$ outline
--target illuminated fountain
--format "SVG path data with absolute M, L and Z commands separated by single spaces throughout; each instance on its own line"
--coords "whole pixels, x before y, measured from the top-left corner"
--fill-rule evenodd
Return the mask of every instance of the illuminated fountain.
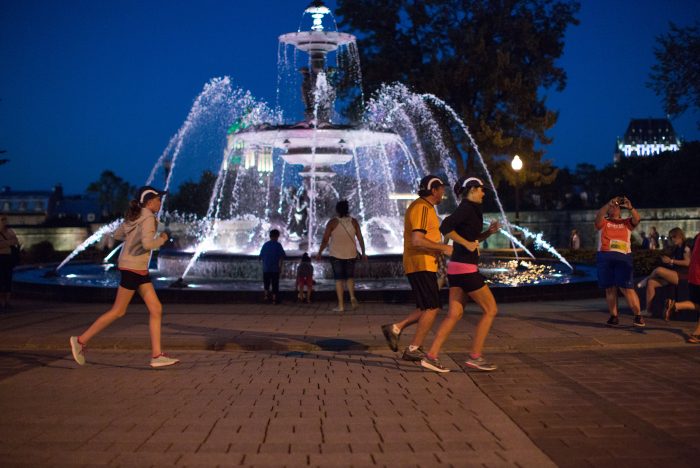
M 176 244 L 159 252 L 157 270 L 153 275 L 157 287 L 225 288 L 258 289 L 261 275 L 257 254 L 270 229 L 277 228 L 282 232 L 281 241 L 290 256 L 283 268 L 282 278 L 293 278 L 298 257 L 303 252 L 315 253 L 327 221 L 333 216 L 336 201 L 348 199 L 353 216 L 359 220 L 371 261 L 357 263 L 357 277 L 382 281 L 382 287 L 392 288 L 386 279 L 406 288 L 400 258 L 403 245 L 403 220 L 399 203 L 402 194 L 413 194 L 421 177 L 429 173 L 439 174 L 452 185 L 457 178 L 452 155 L 434 112 L 440 111 L 453 120 L 468 138 L 498 205 L 503 226 L 501 244 L 518 246 L 525 255 L 534 256 L 519 239 L 531 239 L 536 247 L 560 255 L 538 235 L 508 223 L 488 170 L 467 127 L 448 105 L 435 96 L 415 94 L 402 84 L 385 85 L 367 102 L 362 94 L 359 60 L 354 35 L 336 31 L 331 13 L 321 2 L 314 2 L 303 14 L 313 22 L 308 29 L 279 36 L 278 71 L 278 104 L 275 109 L 255 99 L 249 92 L 234 88 L 229 77 L 212 79 L 195 100 L 187 119 L 170 141 L 147 178 L 146 185 L 160 185 L 156 180 L 163 175 L 166 191 L 207 170 L 215 177 L 205 216 L 199 217 L 168 211 L 167 196 L 159 217 L 176 240 Z M 516 261 L 517 266 L 528 265 L 524 273 L 507 261 L 501 262 L 485 259 L 482 271 L 501 286 L 569 282 L 570 265 L 559 255 L 559 262 Z M 109 266 L 79 266 L 80 272 L 71 271 L 57 277 L 59 284 L 106 284 L 105 276 L 116 277 Z M 336 111 L 337 103 L 354 99 L 362 103 L 363 111 L 357 122 L 346 122 Z M 317 280 L 333 278 L 327 261 L 315 263 Z M 301 107 L 303 119 L 294 118 L 293 106 Z M 285 115 L 279 107 L 286 97 L 289 110 Z M 79 250 L 99 240 L 96 233 Z M 449 209 L 457 202 L 453 199 L 440 206 Z M 78 249 L 56 269 L 60 269 L 78 253 Z M 100 232 L 114 228 L 116 221 Z M 520 231 L 520 238 L 510 231 Z

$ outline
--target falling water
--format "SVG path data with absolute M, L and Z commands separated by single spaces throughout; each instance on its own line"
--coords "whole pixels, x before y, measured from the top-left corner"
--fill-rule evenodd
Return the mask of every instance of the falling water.
M 516 229 L 522 232 L 527 239 L 533 239 L 535 246 L 544 250 L 545 250 L 554 256 L 561 262 L 565 264 L 573 271 L 574 269 L 570 263 L 553 247 L 550 243 L 543 239 L 543 235 L 541 232 L 536 234 L 524 227 L 513 224 L 511 226 Z
M 121 218 L 101 227 L 84 241 L 56 267 L 55 271 L 59 270 L 72 259 L 91 245 L 99 241 L 103 235 L 110 233 L 116 229 L 124 220 Z

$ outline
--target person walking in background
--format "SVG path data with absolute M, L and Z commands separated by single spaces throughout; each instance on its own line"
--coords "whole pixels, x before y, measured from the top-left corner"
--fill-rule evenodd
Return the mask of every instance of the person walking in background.
M 297 273 L 296 282 L 298 294 L 298 300 L 301 301 L 311 302 L 311 298 L 313 287 L 313 277 L 314 269 L 310 257 L 308 253 L 304 253 L 297 268 Z M 304 290 L 305 286 L 306 288 L 306 296 Z
M 631 249 L 631 233 L 640 222 L 639 214 L 626 197 L 615 197 L 600 208 L 595 219 L 595 227 L 598 232 L 598 251 L 596 259 L 598 275 L 598 283 L 600 288 L 605 289 L 605 296 L 610 316 L 607 322 L 609 326 L 619 326 L 617 293 L 619 287 L 634 315 L 634 326 L 645 327 L 645 322 L 641 315 L 639 299 L 634 289 L 633 276 L 633 267 Z M 621 219 L 621 212 L 623 208 L 630 211 L 631 217 Z
M 0 308 L 5 309 L 10 307 L 11 290 L 13 270 L 15 266 L 19 263 L 19 254 L 20 244 L 16 234 L 7 224 L 8 219 L 3 214 L 0 218 Z
M 139 188 L 137 199 L 132 199 L 124 221 L 113 234 L 115 239 L 124 241 L 118 262 L 121 278 L 116 297 L 111 309 L 102 315 L 81 335 L 70 337 L 70 344 L 73 357 L 80 366 L 85 364 L 85 348 L 88 342 L 117 319 L 125 315 L 128 306 L 137 290 L 142 298 L 150 314 L 149 323 L 152 351 L 150 366 L 156 368 L 177 364 L 179 360 L 166 355 L 161 348 L 161 331 L 162 307 L 149 276 L 148 269 L 152 251 L 159 248 L 167 241 L 169 236 L 165 233 L 157 234 L 157 221 L 155 215 L 161 209 L 161 197 L 166 193 L 149 186 Z
M 276 229 L 272 229 L 269 233 L 269 240 L 263 244 L 259 256 L 263 265 L 264 301 L 270 300 L 274 305 L 278 302 L 279 288 L 279 283 L 282 261 L 286 255 L 284 249 L 278 240 L 280 236 L 280 231 Z
M 478 268 L 479 256 L 479 241 L 486 239 L 499 230 L 499 224 L 496 220 L 490 224 L 487 230 L 483 231 L 483 200 L 485 195 L 483 182 L 478 178 L 465 176 L 458 180 L 454 188 L 455 195 L 462 200 L 455 211 L 443 220 L 440 230 L 443 235 L 454 242 L 454 248 L 447 269 L 449 285 L 449 309 L 447 315 L 440 325 L 430 348 L 421 361 L 421 366 L 437 372 L 450 372 L 438 359 L 439 351 L 456 324 L 462 317 L 467 300 L 471 298 L 482 309 L 482 316 L 476 328 L 471 351 L 465 365 L 471 368 L 483 371 L 496 371 L 497 366 L 488 362 L 483 358 L 482 353 L 486 338 L 497 313 L 497 307 L 495 299 Z
M 569 240 L 569 248 L 572 250 L 579 250 L 581 246 L 580 236 L 579 235 L 577 230 L 573 229 L 571 232 Z
M 321 259 L 322 252 L 329 246 L 330 259 L 335 281 L 335 287 L 338 304 L 332 311 L 344 312 L 344 289 L 346 286 L 349 293 L 352 309 L 356 310 L 359 304 L 355 296 L 354 279 L 355 263 L 358 257 L 357 243 L 362 251 L 359 255 L 363 260 L 367 259 L 364 241 L 358 221 L 349 215 L 349 205 L 347 200 L 341 200 L 336 205 L 337 217 L 332 219 L 327 223 L 321 244 L 316 258 Z
M 649 232 L 649 247 L 651 250 L 655 250 L 660 248 L 660 236 L 655 226 L 652 226 Z
M 641 249 L 644 250 L 650 250 L 650 242 L 648 237 L 644 231 L 640 231 L 641 243 Z
M 672 299 L 666 299 L 664 314 L 667 320 L 678 311 L 685 310 L 694 310 L 699 313 L 695 330 L 690 335 L 687 341 L 694 344 L 700 344 L 700 232 L 695 237 L 688 272 L 689 301 L 676 302 Z
M 441 307 L 437 275 L 438 266 L 437 255 L 452 255 L 453 247 L 442 242 L 442 236 L 439 229 L 440 223 L 435 207 L 442 202 L 445 191 L 445 184 L 438 176 L 429 175 L 420 180 L 418 193 L 419 197 L 408 206 L 404 219 L 404 243 L 403 266 L 416 301 L 416 309 L 403 320 L 397 323 L 383 325 L 381 329 L 391 351 L 398 351 L 399 339 L 404 328 L 418 322 L 418 328 L 412 342 L 404 351 L 402 358 L 409 361 L 421 361 L 425 354 L 421 346 L 423 341 L 432 327 L 436 316 Z
M 669 238 L 673 247 L 668 255 L 662 255 L 661 262 L 666 266 L 660 266 L 654 269 L 651 274 L 639 282 L 636 286 L 640 289 L 646 288 L 646 310 L 642 313 L 648 317 L 650 308 L 655 295 L 657 288 L 669 285 L 677 286 L 681 280 L 687 279 L 691 256 L 691 249 L 686 243 L 686 239 L 684 233 L 681 228 L 677 227 L 669 230 Z M 669 317 L 665 317 L 667 321 Z

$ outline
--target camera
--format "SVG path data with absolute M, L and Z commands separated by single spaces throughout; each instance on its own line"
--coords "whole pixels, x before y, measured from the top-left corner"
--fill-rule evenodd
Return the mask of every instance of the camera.
M 615 204 L 619 206 L 622 205 L 624 205 L 626 201 L 626 199 L 624 196 L 620 196 L 615 199 Z

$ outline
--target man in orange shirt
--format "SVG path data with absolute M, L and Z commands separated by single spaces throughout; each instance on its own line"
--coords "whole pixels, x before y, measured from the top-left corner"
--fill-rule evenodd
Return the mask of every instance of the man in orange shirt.
M 634 288 L 633 277 L 633 269 L 631 249 L 631 233 L 640 222 L 639 214 L 626 197 L 615 197 L 598 210 L 595 220 L 595 227 L 599 232 L 597 260 L 598 279 L 599 287 L 605 290 L 606 300 L 610 314 L 607 324 L 611 326 L 619 325 L 617 295 L 618 287 L 624 296 L 634 315 L 634 326 L 645 327 L 645 322 L 641 315 L 639 299 Z M 621 212 L 622 208 L 630 210 L 631 217 L 622 219 Z
M 421 347 L 423 341 L 430 330 L 441 306 L 437 276 L 438 265 L 437 256 L 441 254 L 452 255 L 452 246 L 442 243 L 442 236 L 439 229 L 440 223 L 435 207 L 442 201 L 445 191 L 445 183 L 438 177 L 431 174 L 421 179 L 418 192 L 419 198 L 410 204 L 405 214 L 404 231 L 404 245 L 403 266 L 416 299 L 416 310 L 408 315 L 402 322 L 382 326 L 382 331 L 391 350 L 397 352 L 400 333 L 405 327 L 418 322 L 418 328 L 412 342 L 403 352 L 403 360 L 420 361 L 425 355 Z

